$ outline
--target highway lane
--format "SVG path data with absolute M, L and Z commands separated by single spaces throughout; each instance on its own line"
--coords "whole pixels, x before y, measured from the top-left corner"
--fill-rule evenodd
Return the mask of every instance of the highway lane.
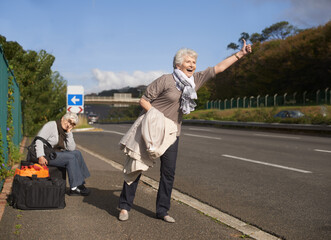
M 331 138 L 253 131 L 232 130 L 206 127 L 183 126 L 180 142 L 176 173 L 175 188 L 232 215 L 272 233 L 291 239 L 327 239 L 331 232 L 330 210 L 331 164 Z M 131 125 L 125 124 L 116 124 L 114 125 L 100 125 L 106 132 L 88 133 L 75 133 L 77 143 L 119 163 L 123 163 L 124 159 L 123 153 L 119 150 L 118 142 Z M 157 161 L 155 167 L 145 174 L 155 180 L 159 180 L 159 161 Z

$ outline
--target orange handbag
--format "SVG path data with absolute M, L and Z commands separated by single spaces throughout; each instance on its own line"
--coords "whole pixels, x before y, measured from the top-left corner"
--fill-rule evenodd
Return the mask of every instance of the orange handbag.
M 47 166 L 42 166 L 38 164 L 33 164 L 35 165 L 26 166 L 22 166 L 21 169 L 16 169 L 15 172 L 14 176 L 17 175 L 29 177 L 32 177 L 32 175 L 37 175 L 38 178 L 46 178 L 50 176 L 49 174 L 49 170 Z

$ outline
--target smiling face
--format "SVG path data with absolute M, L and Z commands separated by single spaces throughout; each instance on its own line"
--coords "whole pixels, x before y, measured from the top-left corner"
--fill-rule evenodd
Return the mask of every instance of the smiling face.
M 185 56 L 183 62 L 182 61 L 181 65 L 176 65 L 177 69 L 181 70 L 189 79 L 193 74 L 196 69 L 196 59 L 192 57 L 188 56 Z

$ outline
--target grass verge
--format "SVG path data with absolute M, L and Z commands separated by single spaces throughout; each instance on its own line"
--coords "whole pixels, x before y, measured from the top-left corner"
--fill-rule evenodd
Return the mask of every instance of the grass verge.
M 249 122 L 255 122 L 278 123 L 311 124 L 324 124 L 331 125 L 331 105 L 323 105 L 321 106 L 298 106 L 276 107 L 250 108 L 244 108 L 221 110 L 217 109 L 199 110 L 193 112 L 188 115 L 184 115 L 184 119 L 196 119 L 213 120 L 226 121 Z M 305 114 L 305 116 L 300 118 L 290 118 L 284 119 L 278 118 L 274 118 L 275 114 L 283 110 L 298 110 Z
M 88 125 L 88 120 L 86 116 L 87 115 L 79 114 L 78 117 L 79 121 L 78 119 L 78 123 L 75 128 L 77 129 L 84 128 L 92 128 L 92 127 L 89 123 Z

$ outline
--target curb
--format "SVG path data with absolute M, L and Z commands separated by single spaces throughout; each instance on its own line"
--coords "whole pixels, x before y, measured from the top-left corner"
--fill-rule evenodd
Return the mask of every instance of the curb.
M 13 176 L 9 176 L 11 177 L 6 178 L 4 183 L 3 188 L 0 194 L 0 221 L 1 221 L 7 202 L 7 198 L 11 191 L 12 186 L 14 177 Z M 21 142 L 20 147 L 20 151 L 21 155 L 23 153 L 27 138 L 28 137 L 23 137 L 23 139 Z M 12 169 L 18 168 L 19 166 L 18 162 L 17 164 L 13 165 Z
M 99 128 L 80 128 L 78 129 L 73 129 L 72 132 L 90 132 L 103 131 L 103 129 Z

